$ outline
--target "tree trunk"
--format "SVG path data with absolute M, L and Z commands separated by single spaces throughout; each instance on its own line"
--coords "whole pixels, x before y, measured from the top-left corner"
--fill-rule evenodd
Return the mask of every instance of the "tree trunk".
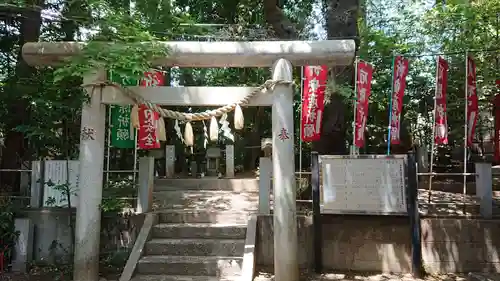
M 17 127 L 25 123 L 29 118 L 29 104 L 22 96 L 29 95 L 38 89 L 29 83 L 35 73 L 35 69 L 27 64 L 22 57 L 22 46 L 27 42 L 37 42 L 40 36 L 41 18 L 41 11 L 30 7 L 44 7 L 44 0 L 32 0 L 25 4 L 28 8 L 22 11 L 20 30 L 19 50 L 17 56 L 16 73 L 16 77 L 10 81 L 8 88 L 9 101 L 7 111 L 13 117 L 7 125 L 7 132 L 5 138 L 5 147 L 0 166 L 1 169 L 21 169 L 22 163 L 30 153 L 26 153 L 28 149 L 28 143 L 23 133 L 16 131 Z M 10 191 L 18 191 L 20 187 L 20 172 L 4 172 L 0 174 L 1 190 Z
M 330 98 L 331 99 L 326 101 L 322 123 L 322 128 L 321 137 L 319 141 L 313 143 L 313 150 L 321 154 L 333 154 L 342 155 L 348 152 L 347 148 L 350 141 L 346 139 L 346 132 L 351 123 L 346 118 L 349 108 L 343 96 L 342 97 L 334 88 Z M 327 36 L 329 40 L 342 39 L 348 38 L 357 40 L 358 32 L 357 24 L 359 4 L 357 0 L 324 0 L 323 5 L 326 21 Z M 353 85 L 354 79 L 354 66 L 339 66 L 330 68 L 329 79 L 335 81 L 334 85 Z
M 325 99 L 325 107 L 322 125 L 321 139 L 313 144 L 313 149 L 321 154 L 347 154 L 346 143 L 346 131 L 349 124 L 346 124 L 346 115 L 348 107 L 343 98 L 335 91 L 331 96 L 329 100 Z M 356 39 L 358 34 L 357 23 L 359 5 L 358 1 L 346 0 L 324 0 L 323 4 L 326 14 L 326 26 L 328 39 L 351 38 Z M 289 21 L 278 6 L 278 0 L 264 0 L 264 10 L 267 23 L 272 26 L 278 38 L 291 40 L 299 38 L 297 31 L 293 24 Z M 336 85 L 347 84 L 352 85 L 354 70 L 353 66 L 343 66 L 330 69 L 330 79 L 334 79 Z

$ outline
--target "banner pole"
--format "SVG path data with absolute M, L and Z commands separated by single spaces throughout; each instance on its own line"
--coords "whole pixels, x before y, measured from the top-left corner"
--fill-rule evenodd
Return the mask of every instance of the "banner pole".
M 353 130 L 352 134 L 352 138 L 351 155 L 355 155 L 357 151 L 357 147 L 355 146 L 356 122 L 357 109 L 358 101 L 357 88 L 358 90 L 358 66 L 359 58 L 357 55 L 354 61 L 355 67 L 355 74 L 354 89 L 353 110 L 353 119 L 352 126 Z
M 302 148 L 303 142 L 302 140 L 303 136 L 302 119 L 303 103 L 304 79 L 304 66 L 301 66 L 300 87 L 300 98 L 301 100 L 300 105 L 300 109 L 301 121 L 299 129 L 300 133 L 298 134 L 300 135 L 299 140 L 299 181 L 301 185 L 302 183 L 302 152 L 303 146 Z
M 107 146 L 106 165 L 106 173 L 105 171 L 106 177 L 106 185 L 109 184 L 110 158 L 110 149 L 112 134 L 112 128 L 111 130 L 112 122 L 112 107 L 113 109 L 114 105 L 109 105 L 108 107 L 107 105 L 108 115 L 108 128 L 107 133 L 108 131 L 107 142 Z
M 436 94 L 438 92 L 439 72 L 440 65 L 439 64 L 439 56 L 437 56 L 436 59 L 436 83 L 434 96 L 433 101 L 434 99 L 434 104 L 432 118 L 432 136 L 431 141 L 430 162 L 429 169 L 430 177 L 429 175 L 428 196 L 428 203 L 431 203 L 432 197 L 432 188 L 433 174 L 432 176 L 433 171 L 434 157 L 435 144 L 436 114 L 437 99 Z
M 389 121 L 387 139 L 387 155 L 390 155 L 391 145 L 391 127 L 392 113 L 393 115 L 392 108 L 392 102 L 394 91 L 395 65 L 396 54 L 393 51 L 392 64 L 392 71 L 391 86 L 391 90 L 389 98 Z
M 465 215 L 466 207 L 466 201 L 465 199 L 467 187 L 466 188 L 467 181 L 466 183 L 467 175 L 466 177 L 467 169 L 467 165 L 468 131 L 468 78 L 469 74 L 468 61 L 468 51 L 466 51 L 465 54 L 465 108 L 464 137 L 464 159 L 463 174 L 464 172 L 463 179 L 463 211 Z

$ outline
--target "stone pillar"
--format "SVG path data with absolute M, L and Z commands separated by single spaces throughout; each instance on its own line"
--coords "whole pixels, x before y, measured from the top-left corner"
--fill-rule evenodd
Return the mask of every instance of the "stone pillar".
M 74 281 L 99 281 L 99 257 L 101 214 L 100 206 L 102 199 L 103 176 L 105 137 L 105 120 L 106 114 L 105 105 L 101 103 L 101 88 L 86 87 L 86 91 L 90 98 L 89 102 L 83 104 L 81 120 L 80 151 L 79 157 L 80 167 L 78 191 L 79 204 L 77 209 L 76 218 L 75 248 L 74 261 Z M 106 79 L 105 71 L 102 70 L 85 76 L 83 82 L 87 84 Z
M 165 150 L 166 171 L 166 178 L 173 178 L 175 173 L 175 146 L 173 145 L 166 145 Z
M 152 201 L 153 201 L 154 177 L 154 161 L 155 161 L 154 157 L 141 157 L 139 160 L 138 184 L 137 213 L 145 213 L 151 211 Z
M 226 149 L 225 153 L 226 159 L 226 178 L 232 178 L 235 176 L 234 161 L 234 145 L 226 145 Z
M 12 263 L 12 267 L 13 271 L 26 273 L 28 271 L 29 263 L 32 262 L 33 246 L 33 233 L 34 228 L 32 223 L 30 219 L 26 218 L 16 218 L 14 222 L 16 231 L 19 231 L 19 235 L 16 242 L 14 249 L 14 254 Z
M 476 195 L 480 200 L 480 213 L 483 218 L 490 219 L 492 218 L 492 207 L 493 202 L 492 193 L 492 163 L 485 163 L 475 162 L 476 180 Z
M 294 156 L 294 127 L 293 122 L 294 118 L 293 99 L 293 87 L 285 85 L 279 85 L 275 87 L 273 94 L 272 117 L 272 157 L 274 208 L 273 212 L 274 222 L 274 269 L 276 281 L 298 281 L 299 277 L 297 251 L 297 225 L 296 202 L 296 190 Z M 280 59 L 273 65 L 273 80 L 293 81 L 292 72 L 292 66 L 290 62 L 284 59 Z
M 261 157 L 259 165 L 259 214 L 264 215 L 270 215 L 270 200 L 271 188 L 272 166 L 272 162 L 270 157 Z

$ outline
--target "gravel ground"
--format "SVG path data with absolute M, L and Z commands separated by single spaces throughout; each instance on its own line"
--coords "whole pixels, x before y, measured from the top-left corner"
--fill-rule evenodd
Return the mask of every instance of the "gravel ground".
M 359 273 L 325 273 L 320 275 L 316 274 L 311 274 L 307 272 L 301 272 L 300 281 L 496 281 L 500 280 L 500 274 L 451 274 L 429 275 L 422 279 L 412 277 L 411 274 L 381 274 Z M 256 274 L 254 281 L 273 281 L 275 276 L 271 273 L 263 272 L 261 271 Z

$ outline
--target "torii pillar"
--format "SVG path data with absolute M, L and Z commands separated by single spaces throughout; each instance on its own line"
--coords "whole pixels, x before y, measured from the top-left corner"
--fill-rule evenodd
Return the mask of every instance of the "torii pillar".
M 162 42 L 170 51 L 168 57 L 152 58 L 152 65 L 188 67 L 268 67 L 273 65 L 273 80 L 292 81 L 292 66 L 317 65 L 349 65 L 353 63 L 356 43 L 352 40 L 332 40 L 330 41 L 266 41 L 244 42 Z M 102 90 L 89 88 L 87 92 L 91 98 L 91 102 L 83 106 L 82 115 L 82 131 L 80 147 L 80 161 L 79 206 L 77 210 L 74 281 L 98 281 L 99 254 L 100 214 L 99 206 L 102 199 L 105 121 L 104 104 L 127 104 L 131 101 L 111 87 Z M 296 196 L 294 156 L 293 88 L 285 85 L 277 85 L 272 93 L 259 94 L 250 102 L 257 106 L 272 105 L 272 123 L 274 198 L 274 261 L 276 281 L 298 281 L 299 277 L 298 270 Z M 244 97 L 250 89 L 242 89 L 238 90 L 208 87 L 187 87 L 183 89 L 166 87 L 145 87 L 132 89 L 152 103 L 163 105 L 203 105 L 210 106 L 233 103 L 234 99 Z M 66 59 L 81 53 L 82 43 L 72 42 L 46 43 L 28 43 L 23 46 L 23 57 L 29 65 L 55 65 Z M 85 76 L 85 83 L 90 83 L 105 78 L 103 71 Z M 176 95 L 166 95 L 167 90 Z

